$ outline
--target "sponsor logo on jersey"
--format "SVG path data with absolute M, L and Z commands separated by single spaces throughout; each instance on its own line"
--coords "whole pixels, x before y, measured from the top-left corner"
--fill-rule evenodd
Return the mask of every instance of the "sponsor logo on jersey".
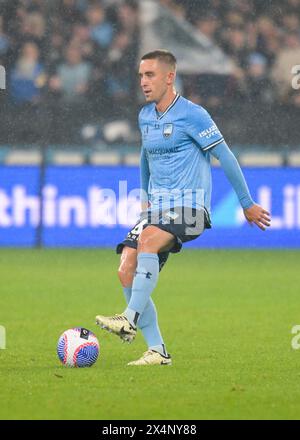
M 151 148 L 147 149 L 150 155 L 162 155 L 172 153 L 176 153 L 180 151 L 180 148 L 178 147 L 167 148 L 163 148 L 155 147 L 156 148 Z
M 163 129 L 163 133 L 164 137 L 170 137 L 172 135 L 173 129 L 173 124 L 169 123 L 165 124 L 164 123 Z
M 211 137 L 217 135 L 215 134 L 219 134 L 219 130 L 217 126 L 214 124 L 209 128 L 204 130 L 199 133 L 199 137 L 202 138 L 210 139 Z

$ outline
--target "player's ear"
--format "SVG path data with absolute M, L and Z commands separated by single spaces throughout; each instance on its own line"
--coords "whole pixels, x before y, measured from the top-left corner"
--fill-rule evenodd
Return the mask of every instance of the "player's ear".
M 174 83 L 176 74 L 174 74 L 176 73 L 172 71 L 168 73 L 167 78 L 167 83 L 168 85 L 172 85 Z

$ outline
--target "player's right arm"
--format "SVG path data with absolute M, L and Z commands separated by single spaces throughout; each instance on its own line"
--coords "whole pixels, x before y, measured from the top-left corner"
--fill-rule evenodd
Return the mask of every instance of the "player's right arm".
M 142 212 L 147 210 L 149 205 L 149 197 L 148 192 L 149 188 L 150 172 L 148 160 L 146 151 L 142 141 L 142 144 L 140 158 L 140 190 L 141 210 Z M 143 140 L 143 121 L 142 116 L 145 108 L 142 108 L 139 114 L 138 118 L 138 122 L 141 136 Z

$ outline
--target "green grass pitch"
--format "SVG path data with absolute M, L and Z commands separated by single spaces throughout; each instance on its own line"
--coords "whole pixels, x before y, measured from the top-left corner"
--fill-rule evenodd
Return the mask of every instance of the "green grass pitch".
M 115 336 L 98 329 L 94 323 L 95 314 L 111 314 L 122 312 L 125 304 L 117 277 L 118 258 L 112 250 L 0 250 L 0 325 L 5 326 L 7 334 L 7 348 L 0 351 L 0 419 L 165 419 L 298 419 L 300 415 L 300 350 L 293 350 L 291 346 L 293 325 L 300 324 L 300 251 L 242 251 L 184 250 L 181 254 L 171 257 L 163 270 L 153 297 L 158 309 L 162 331 L 173 360 L 172 367 L 126 367 L 127 362 L 140 356 L 145 349 L 144 341 L 139 333 L 133 345 L 124 344 Z M 97 333 L 101 347 L 101 356 L 92 368 L 68 369 L 61 365 L 56 354 L 57 339 L 63 331 L 74 326 L 84 326 Z

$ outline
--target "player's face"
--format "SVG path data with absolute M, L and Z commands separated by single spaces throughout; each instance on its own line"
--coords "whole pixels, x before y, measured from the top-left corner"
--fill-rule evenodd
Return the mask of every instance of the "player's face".
M 140 64 L 139 73 L 141 87 L 147 102 L 153 102 L 159 103 L 166 93 L 169 87 L 169 86 L 173 84 L 175 74 L 170 69 L 166 64 L 154 59 L 155 60 L 142 60 Z

